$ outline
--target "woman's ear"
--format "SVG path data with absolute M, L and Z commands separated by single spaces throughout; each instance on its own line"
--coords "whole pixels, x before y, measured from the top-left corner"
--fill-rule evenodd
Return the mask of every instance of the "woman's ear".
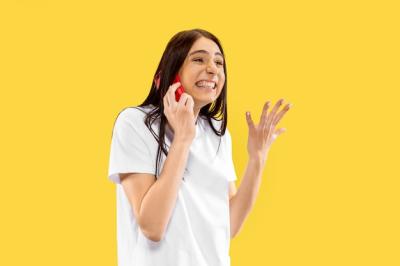
M 155 76 L 154 81 L 155 85 L 157 89 L 159 89 L 160 81 L 160 75 L 161 71 Z
M 158 77 L 159 78 L 155 78 L 154 81 L 156 88 L 157 89 L 159 89 L 160 82 L 160 78 Z

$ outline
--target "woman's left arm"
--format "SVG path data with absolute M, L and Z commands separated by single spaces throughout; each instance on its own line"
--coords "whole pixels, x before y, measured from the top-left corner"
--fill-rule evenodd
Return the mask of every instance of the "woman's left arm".
M 278 136 L 286 130 L 282 128 L 275 130 L 275 127 L 283 116 L 290 108 L 292 104 L 287 104 L 278 114 L 277 111 L 284 101 L 281 98 L 275 105 L 271 112 L 267 114 L 270 102 L 268 100 L 264 105 L 259 124 L 255 126 L 249 112 L 246 113 L 246 118 L 249 130 L 249 134 L 247 147 L 249 158 L 241 184 L 234 196 L 229 200 L 230 208 L 230 232 L 231 238 L 235 237 L 241 229 L 244 222 L 255 202 L 260 186 L 262 174 L 268 155 L 271 145 Z

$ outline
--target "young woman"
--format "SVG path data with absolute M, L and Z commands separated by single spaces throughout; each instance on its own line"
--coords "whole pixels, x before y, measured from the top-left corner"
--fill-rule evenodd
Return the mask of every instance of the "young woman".
M 271 143 L 284 129 L 275 130 L 276 125 L 289 108 L 288 104 L 278 113 L 283 100 L 279 100 L 268 115 L 269 101 L 265 103 L 259 124 L 255 126 L 249 113 L 246 113 L 249 135 L 247 147 L 249 158 L 248 164 L 238 191 L 235 186 L 236 175 L 232 158 L 231 137 L 227 127 L 227 72 L 223 49 L 219 41 L 213 34 L 201 29 L 194 29 L 177 33 L 168 43 L 155 74 L 155 78 L 147 98 L 140 106 L 124 108 L 119 114 L 114 125 L 110 153 L 109 178 L 117 184 L 117 224 L 118 258 L 119 266 L 230 266 L 229 246 L 231 239 L 238 233 L 256 198 L 263 169 Z M 185 91 L 177 102 L 175 92 L 182 85 Z M 181 82 L 173 82 L 178 73 Z

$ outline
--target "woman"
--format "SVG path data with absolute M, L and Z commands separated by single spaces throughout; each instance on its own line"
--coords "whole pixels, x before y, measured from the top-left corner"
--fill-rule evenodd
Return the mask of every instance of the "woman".
M 150 93 L 145 101 L 137 107 L 126 108 L 120 112 L 114 126 L 110 155 L 109 178 L 117 184 L 117 230 L 119 266 L 206 266 L 223 266 L 230 265 L 229 248 L 230 241 L 239 231 L 256 198 L 263 168 L 271 143 L 283 130 L 274 130 L 275 126 L 289 108 L 289 104 L 278 113 L 277 112 L 283 101 L 279 101 L 268 115 L 269 102 L 265 103 L 259 124 L 255 126 L 249 113 L 245 113 L 249 130 L 248 147 L 249 162 L 240 187 L 237 191 L 235 185 L 236 175 L 232 160 L 231 137 L 227 127 L 227 79 L 226 64 L 222 47 L 219 41 L 213 34 L 201 29 L 194 29 L 177 33 L 168 43 L 156 72 Z M 185 91 L 177 102 L 175 98 L 175 91 L 182 85 Z M 181 82 L 172 83 L 178 73 Z

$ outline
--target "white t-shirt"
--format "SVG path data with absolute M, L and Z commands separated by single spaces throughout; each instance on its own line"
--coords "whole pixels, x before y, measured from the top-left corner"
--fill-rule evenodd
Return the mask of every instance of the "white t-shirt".
M 231 137 L 227 128 L 224 137 L 222 135 L 218 155 L 217 150 L 220 138 L 212 130 L 207 120 L 199 116 L 196 126 L 196 136 L 191 145 L 185 171 L 180 186 L 176 203 L 162 240 L 158 242 L 154 242 L 144 236 L 136 221 L 129 201 L 120 182 L 119 173 L 148 173 L 155 174 L 158 143 L 144 122 L 145 112 L 149 111 L 153 106 L 149 105 L 144 107 L 129 107 L 122 110 L 115 121 L 112 138 L 108 176 L 116 185 L 117 207 L 117 234 L 118 266 L 226 266 L 230 265 L 229 249 L 230 245 L 229 194 L 229 182 L 237 179 L 232 158 Z M 173 134 L 167 127 L 165 139 L 168 148 L 170 147 Z M 159 119 L 151 126 L 158 136 Z M 160 174 L 166 157 L 162 152 L 162 159 L 158 169 Z M 217 130 L 222 121 L 212 120 Z

